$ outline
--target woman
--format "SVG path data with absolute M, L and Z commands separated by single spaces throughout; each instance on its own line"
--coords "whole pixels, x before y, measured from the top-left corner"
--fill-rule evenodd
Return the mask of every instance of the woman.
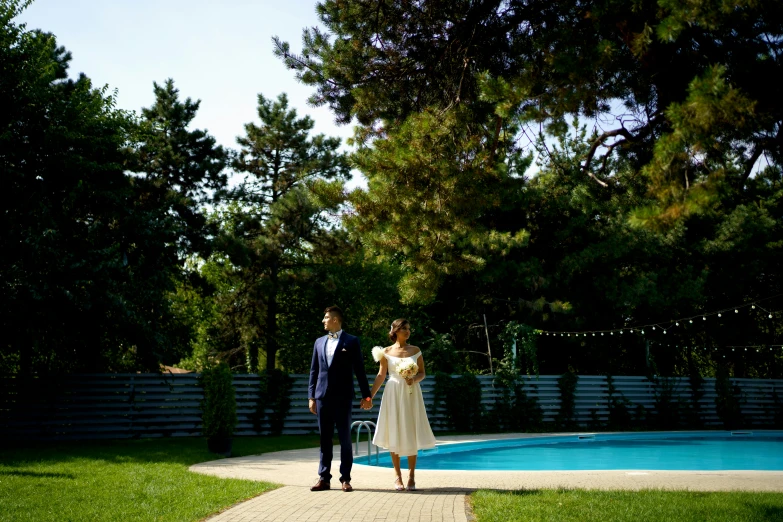
M 407 344 L 411 334 L 410 323 L 405 319 L 398 319 L 392 323 L 389 338 L 394 344 L 385 348 L 377 347 L 373 348 L 373 358 L 381 364 L 371 390 L 371 397 L 375 396 L 389 372 L 389 379 L 384 389 L 373 443 L 390 451 L 396 475 L 394 488 L 399 491 L 406 489 L 402 481 L 400 465 L 400 456 L 408 456 L 409 474 L 406 488 L 410 491 L 415 491 L 415 469 L 418 450 L 435 447 L 435 438 L 429 424 L 419 383 L 426 377 L 425 366 L 421 351 L 418 347 Z M 417 368 L 416 374 L 404 379 L 397 369 L 411 363 Z

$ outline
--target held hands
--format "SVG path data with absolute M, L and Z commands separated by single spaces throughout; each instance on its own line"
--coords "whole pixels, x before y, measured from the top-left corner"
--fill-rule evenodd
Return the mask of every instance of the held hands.
M 373 407 L 372 398 L 367 397 L 369 398 L 363 399 L 361 400 L 360 404 L 360 408 L 365 410 L 369 410 Z
M 315 399 L 309 399 L 308 403 L 309 411 L 314 414 L 317 414 L 316 403 Z

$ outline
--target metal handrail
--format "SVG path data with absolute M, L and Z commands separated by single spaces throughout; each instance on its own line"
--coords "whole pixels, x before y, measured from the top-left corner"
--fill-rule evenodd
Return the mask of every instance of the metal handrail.
M 354 455 L 359 456 L 359 447 L 360 435 L 363 427 L 367 428 L 368 436 L 368 464 L 370 463 L 372 439 L 373 431 L 376 427 L 375 423 L 371 421 L 354 421 L 351 426 L 351 431 L 353 431 L 354 427 L 358 426 L 355 447 Z M 375 446 L 376 465 L 379 465 L 379 455 L 378 446 Z

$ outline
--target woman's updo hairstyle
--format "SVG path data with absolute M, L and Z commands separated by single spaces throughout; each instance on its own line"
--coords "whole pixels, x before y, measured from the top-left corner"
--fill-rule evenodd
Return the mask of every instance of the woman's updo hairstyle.
M 404 327 L 410 325 L 409 320 L 402 318 L 396 320 L 392 323 L 390 331 L 388 335 L 389 339 L 393 342 L 397 342 L 397 332 Z

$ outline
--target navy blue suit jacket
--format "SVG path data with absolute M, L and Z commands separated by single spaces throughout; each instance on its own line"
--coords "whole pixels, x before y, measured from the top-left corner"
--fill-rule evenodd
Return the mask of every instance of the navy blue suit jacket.
M 370 397 L 370 391 L 364 367 L 363 358 L 358 338 L 343 331 L 340 335 L 331 366 L 329 366 L 326 357 L 326 342 L 329 337 L 325 335 L 316 340 L 314 346 L 309 379 L 309 398 L 322 399 L 329 393 L 329 397 L 338 400 L 343 399 L 351 403 L 355 398 L 353 377 L 355 373 L 363 398 Z

